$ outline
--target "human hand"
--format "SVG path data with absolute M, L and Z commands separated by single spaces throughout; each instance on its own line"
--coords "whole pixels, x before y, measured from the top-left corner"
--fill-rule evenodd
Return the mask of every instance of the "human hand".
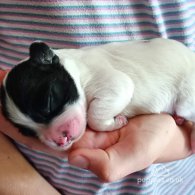
M 78 166 L 92 171 L 101 179 L 105 181 L 113 181 L 121 178 L 133 172 L 135 172 L 145 168 L 155 162 L 163 162 L 176 160 L 184 158 L 191 154 L 190 141 L 190 136 L 191 124 L 187 123 L 180 127 L 178 127 L 172 117 L 164 114 L 160 115 L 148 115 L 138 116 L 130 120 L 127 126 L 115 131 L 109 132 L 98 132 L 87 129 L 82 138 L 77 142 L 76 142 L 68 153 L 69 160 L 70 164 Z M 26 145 L 27 147 L 41 151 L 63 158 L 67 156 L 67 152 L 59 152 L 49 148 L 38 140 L 34 138 L 26 137 L 19 133 L 17 129 L 0 114 L 0 130 L 10 137 L 18 142 Z M 85 157 L 83 159 L 79 157 Z
M 69 160 L 70 164 L 86 169 L 90 170 L 96 174 L 102 181 L 111 182 L 120 179 L 127 175 L 145 168 L 153 164 L 151 163 L 172 161 L 184 158 L 191 155 L 190 140 L 190 133 L 192 125 L 186 122 L 180 127 L 177 126 L 174 120 L 171 116 L 163 114 L 158 115 L 148 115 L 138 116 L 130 120 L 127 126 L 123 127 L 122 129 L 110 132 L 95 132 L 88 129 L 82 138 L 82 139 L 73 145 L 73 147 L 69 153 Z

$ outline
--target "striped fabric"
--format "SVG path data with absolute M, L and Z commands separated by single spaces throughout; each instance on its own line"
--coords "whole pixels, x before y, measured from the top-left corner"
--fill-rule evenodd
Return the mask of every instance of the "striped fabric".
M 20 60 L 27 56 L 29 44 L 35 40 L 41 40 L 45 41 L 55 48 L 72 47 L 78 47 L 88 45 L 92 45 L 105 43 L 113 41 L 123 41 L 135 39 L 146 39 L 161 36 L 176 39 L 183 42 L 193 49 L 195 49 L 195 0 L 140 0 L 98 0 L 94 1 L 88 0 L 56 0 L 24 1 L 7 0 L 0 2 L 0 65 L 3 69 L 14 65 Z
M 186 159 L 175 162 L 160 164 L 156 164 L 151 166 L 147 169 L 130 175 L 119 181 L 105 184 L 100 182 L 97 177 L 90 172 L 85 170 L 80 169 L 69 165 L 66 159 L 64 160 L 57 158 L 51 156 L 37 151 L 33 151 L 20 144 L 16 144 L 19 148 L 27 157 L 34 165 L 39 172 L 54 186 L 63 194 L 70 195 L 94 195 L 92 194 L 101 195 L 125 195 L 129 194 L 136 195 L 134 194 L 145 195 L 195 195 L 195 156 L 192 156 Z
M 42 0 L 38 1 L 26 0 L 5 0 L 0 2 L 0 68 L 6 69 L 12 67 L 20 60 L 28 56 L 28 48 L 30 43 L 35 40 L 43 40 L 55 48 L 69 48 L 94 45 L 115 41 L 122 41 L 140 39 L 147 39 L 161 36 L 162 37 L 175 39 L 182 42 L 195 51 L 195 0 L 92 0 Z M 69 165 L 66 160 L 59 159 L 37 151 L 32 150 L 18 143 L 16 145 L 43 176 L 57 189 L 63 194 L 72 194 L 85 195 L 96 194 L 100 195 L 139 194 L 167 195 L 174 194 L 179 194 L 195 195 L 195 157 L 192 156 L 187 159 L 175 162 L 162 164 L 153 165 L 149 168 L 143 171 L 130 175 L 122 180 L 113 183 L 105 184 L 101 183 L 96 176 L 90 172 L 75 168 Z

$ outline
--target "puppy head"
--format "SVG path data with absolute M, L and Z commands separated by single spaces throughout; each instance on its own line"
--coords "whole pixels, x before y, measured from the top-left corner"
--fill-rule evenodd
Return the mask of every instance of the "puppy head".
M 79 91 L 74 79 L 60 62 L 59 58 L 52 49 L 48 47 L 45 43 L 40 42 L 36 42 L 31 44 L 29 53 L 30 57 L 13 68 L 4 79 L 1 90 L 1 94 L 2 109 L 5 116 L 21 129 L 21 133 L 25 135 L 36 135 L 45 143 L 52 148 L 65 150 L 70 147 L 72 143 L 78 139 L 82 134 L 86 126 L 85 111 L 85 107 L 83 99 L 80 96 Z

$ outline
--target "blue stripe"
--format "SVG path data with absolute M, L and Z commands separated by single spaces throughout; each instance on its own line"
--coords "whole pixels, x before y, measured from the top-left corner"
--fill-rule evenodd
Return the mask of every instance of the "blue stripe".
M 55 172 L 54 174 L 52 170 L 54 168 L 47 166 L 43 163 L 45 167 L 47 167 L 49 170 L 50 174 L 54 175 L 53 176 L 53 178 L 58 179 L 59 179 L 59 178 L 55 176 Z M 127 186 L 123 187 L 116 187 L 116 186 L 111 190 L 124 189 L 128 188 Z M 131 178 L 129 181 L 137 183 L 135 182 L 137 182 L 137 178 Z M 171 164 L 170 166 L 165 166 L 168 168 L 166 169 L 174 168 Z M 77 176 L 77 174 L 75 175 L 70 173 L 66 173 L 66 174 L 70 174 L 68 175 L 75 177 L 73 176 Z M 190 167 L 192 164 L 192 163 L 189 164 L 188 162 L 188 166 L 186 163 L 185 165 Z M 66 172 L 61 171 L 60 174 L 64 174 Z M 73 182 L 71 181 L 73 180 L 66 179 L 64 180 L 69 181 Z M 146 187 L 141 187 L 143 188 L 141 189 L 145 189 Z M 181 174 L 177 172 L 178 176 L 179 175 Z M 32 158 L 37 158 L 33 156 L 32 156 Z M 174 173 L 172 172 L 170 173 L 174 175 Z M 185 167 L 182 168 L 185 169 Z M 124 181 L 127 182 L 127 180 Z M 119 184 L 121 183 L 119 182 L 118 182 Z M 114 184 L 117 185 L 117 183 Z M 137 187 L 134 188 L 137 189 Z M 76 171 L 78 171 L 77 169 Z M 133 177 L 133 175 L 131 176 Z M 147 185 L 147 189 L 148 187 Z M 41 166 L 42 168 L 42 165 Z
M 172 168 L 172 172 L 171 170 L 170 174 L 173 178 L 176 177 L 182 176 L 183 179 L 189 180 L 191 176 L 191 171 L 193 174 L 194 170 L 194 162 L 195 158 L 194 158 L 195 156 L 191 156 L 189 157 L 188 158 L 188 159 L 181 160 L 177 162 L 178 164 L 179 169 L 177 168 L 175 168 L 175 162 L 169 163 L 171 164 L 169 168 L 168 169 Z M 170 189 L 165 186 L 164 187 L 162 186 L 160 190 L 166 194 L 167 192 L 168 194 Z M 179 187 L 179 184 L 178 185 Z
M 50 176 L 50 173 L 46 172 L 43 170 L 42 169 L 42 173 L 45 178 L 46 176 L 46 179 L 49 179 L 52 183 L 52 184 L 56 185 L 60 185 L 60 187 L 61 189 L 65 187 L 66 188 L 70 190 L 71 189 L 75 191 L 82 192 L 80 191 L 91 193 L 89 194 L 93 194 L 94 192 L 94 190 L 90 190 L 86 187 L 84 185 L 82 190 L 81 188 L 81 184 L 82 184 L 84 183 L 78 184 L 78 187 L 72 187 L 71 185 L 67 184 L 66 185 L 66 181 L 75 183 L 75 181 L 70 181 L 63 179 L 65 178 L 60 178 L 60 180 L 64 183 L 60 183 L 53 180 L 52 179 Z M 100 188 L 100 186 L 98 185 L 93 187 Z M 90 185 L 89 182 L 88 185 Z
M 1 56 L 12 59 L 13 60 L 19 61 L 21 59 L 12 55 L 9 55 L 5 53 L 1 53 Z
M 103 187 L 99 184 L 95 184 L 88 181 L 86 182 L 88 182 L 86 187 L 81 185 L 84 183 L 79 183 L 74 180 L 65 179 L 60 177 L 60 182 L 57 182 L 53 180 L 52 179 L 56 178 L 55 173 L 52 178 L 50 177 L 50 181 L 51 179 L 53 183 L 60 185 L 63 187 L 67 187 L 76 190 L 74 189 L 79 190 L 79 192 L 88 190 L 94 194 L 94 190 L 91 190 L 87 189 L 89 186 L 94 187 L 98 188 L 96 189 Z M 110 188 L 107 190 L 106 191 L 106 186 L 105 189 L 101 189 L 102 192 L 107 192 L 105 191 L 114 192 L 115 192 L 119 190 L 128 190 L 133 191 L 133 190 L 137 191 L 142 190 L 147 190 L 151 188 L 152 191 L 152 185 L 144 186 L 135 186 L 129 183 L 130 184 L 126 183 L 125 186 L 120 181 L 119 184 L 121 186 L 115 186 L 115 183 L 112 183 L 112 188 Z M 79 187 L 73 187 L 69 185 L 66 185 L 66 181 L 73 183 L 71 182 L 77 183 Z M 47 172 L 44 170 L 42 170 L 42 174 L 43 172 L 45 176 L 50 176 L 51 172 Z M 135 178 L 135 183 L 137 183 L 137 181 Z M 96 183 L 99 183 L 97 180 Z M 81 186 L 83 187 L 81 190 Z M 86 178 L 86 175 L 85 176 Z
M 28 52 L 28 49 L 27 52 L 17 51 L 16 49 L 12 49 L 7 47 L 5 47 L 1 45 L 0 46 L 0 50 L 4 50 L 5 54 L 8 50 L 8 52 L 12 52 L 16 54 L 14 55 L 19 55 L 17 54 L 21 55 L 19 54 L 26 56 L 27 56 Z M 27 48 L 28 48 L 28 47 L 27 46 Z M 1 54 L 2 54 L 2 53 L 1 52 Z
M 90 27 L 88 28 L 95 27 L 108 27 L 112 26 L 114 27 L 118 26 L 131 25 L 132 27 L 132 23 L 131 21 L 127 22 L 117 22 L 107 23 L 107 21 L 102 22 L 100 23 L 96 23 L 96 21 L 90 22 L 89 21 L 83 24 L 79 23 L 75 23 L 77 22 L 75 21 L 72 23 L 66 23 L 66 21 L 63 21 L 63 23 L 52 23 L 52 26 L 61 27 L 75 27 L 73 28 L 81 27 Z M 157 24 L 152 21 L 137 21 L 133 23 L 134 26 L 139 25 L 146 25 L 155 26 L 163 24 L 172 25 L 176 25 L 174 24 L 181 25 L 182 25 L 182 28 L 190 28 L 194 27 L 194 23 L 192 22 L 190 22 L 192 24 L 188 24 L 191 17 L 189 17 L 182 20 L 182 21 L 175 19 L 168 19 L 168 18 L 162 21 L 162 20 L 157 23 Z M 32 21 L 20 21 L 9 19 L 0 18 L 0 21 L 12 24 L 26 24 L 30 26 L 30 24 L 46 26 L 51 27 L 51 23 L 50 22 Z M 73 36 L 75 33 L 74 31 Z M 3 27 L 4 26 L 0 27 L 3 28 Z M 71 32 L 70 34 L 72 35 Z M 23 15 L 22 13 L 21 15 Z
M 101 36 L 105 36 L 122 35 L 130 35 L 133 33 L 141 33 L 140 31 L 134 31 L 136 30 L 129 32 L 125 31 L 115 32 L 90 32 L 92 33 L 85 32 L 79 33 L 77 32 L 73 33 L 59 32 L 55 31 L 51 32 L 50 30 L 30 29 L 24 28 L 8 27 L 4 28 L 5 27 L 0 27 L 0 29 L 5 30 L 3 29 L 14 31 L 18 31 L 30 33 L 34 32 L 37 33 L 43 33 L 48 34 L 48 31 L 50 35 L 61 35 L 65 37 L 68 36 L 75 37 L 82 36 L 80 37 L 88 36 L 92 37 Z M 194 25 L 193 24 L 183 27 L 175 27 L 167 28 L 163 31 L 161 31 L 161 33 L 170 32 L 168 33 L 175 32 L 179 32 L 184 31 L 185 28 L 188 28 L 195 32 L 195 28 L 193 28 Z M 152 27 L 152 26 L 155 27 L 155 26 L 156 25 L 148 22 L 138 22 L 137 25 L 144 25 L 148 24 L 148 27 Z M 144 32 L 152 33 L 157 32 L 159 32 L 159 29 L 156 29 L 154 28 L 154 30 L 143 30 L 142 33 Z M 106 24 L 105 24 L 101 24 L 99 25 L 106 26 Z M 109 24 L 112 25 L 116 25 L 117 27 L 117 24 Z M 118 24 L 120 25 L 124 25 L 125 24 Z M 125 25 L 128 26 L 127 23 Z M 129 25 L 131 25 L 130 22 Z M 192 34 L 191 32 L 190 36 Z M 9 35 L 12 36 L 14 35 Z M 150 24 L 151 26 L 149 26 Z M 160 23 L 159 24 L 160 26 Z
M 110 17 L 132 17 L 130 16 L 139 17 L 150 16 L 154 16 L 154 14 L 151 10 L 150 14 L 149 12 L 144 13 L 142 10 L 140 10 L 141 12 L 130 13 L 126 14 L 122 14 L 118 13 L 116 14 L 108 13 L 110 14 L 101 13 L 95 14 L 97 13 L 87 14 L 82 14 L 76 15 L 78 14 L 72 15 L 74 14 L 68 14 L 64 15 L 60 14 L 58 16 L 57 12 L 55 15 L 50 15 L 44 14 L 37 12 L 30 13 L 22 12 L 1 11 L 0 10 L 0 15 L 9 15 L 18 16 L 40 16 L 43 18 L 57 18 L 55 19 L 64 18 L 70 19 L 75 18 L 91 18 L 98 19 Z M 184 17 L 183 14 L 186 10 L 175 10 L 177 11 L 171 10 L 164 10 L 160 13 L 155 13 L 155 17 L 158 17 L 163 15 L 164 17 L 169 16 L 174 16 L 181 15 L 182 13 L 182 17 Z M 195 13 L 194 12 L 189 15 L 195 15 Z M 195 5 L 194 8 L 195 10 Z M 145 11 L 147 11 L 146 9 Z
M 170 19 L 172 20 L 167 20 L 158 22 L 158 24 L 153 23 L 155 22 L 147 21 L 137 21 L 133 23 L 134 26 L 139 25 L 147 25 L 151 27 L 154 26 L 154 27 L 158 25 L 158 26 L 163 24 L 170 25 L 182 25 L 182 28 L 191 28 L 195 30 L 193 27 L 194 27 L 193 21 L 192 23 L 189 23 L 189 18 L 186 18 L 186 20 L 181 21 Z M 131 25 L 132 27 L 132 23 L 130 22 L 115 22 L 107 24 L 106 21 L 104 23 L 100 23 L 96 24 L 95 21 L 93 23 L 77 24 L 79 23 L 69 24 L 57 24 L 57 23 L 53 26 L 57 26 L 76 27 L 101 27 L 114 26 L 112 27 L 121 26 L 126 26 Z M 29 21 L 15 21 L 7 19 L 2 19 L 1 17 L 0 21 L 12 24 L 14 23 L 17 24 L 28 24 L 29 26 Z M 75 36 L 85 34 L 85 32 L 83 33 L 78 33 L 72 32 L 74 33 L 58 32 L 52 31 L 54 32 L 48 31 L 45 30 L 45 32 L 56 33 L 63 33 L 68 35 Z M 22 29 L 30 31 L 38 31 L 35 29 L 26 29 L 21 27 L 19 28 L 9 26 L 3 27 L 3 26 L 0 28 L 5 29 Z M 31 22 L 31 24 L 40 25 L 44 26 L 47 25 L 51 27 L 51 23 L 43 22 L 39 22 L 35 21 L 37 22 Z M 92 34 L 101 34 L 97 32 L 91 32 L 93 33 L 88 33 L 89 35 Z M 166 30 L 171 29 L 177 29 L 177 27 L 170 27 Z M 108 34 L 111 32 L 104 32 L 104 34 Z M 112 34 L 117 33 L 119 32 L 112 32 Z M 44 30 L 37 30 L 39 31 L 43 31 L 44 33 Z M 189 24 L 186 24 L 187 23 Z
M 193 179 L 192 177 L 191 184 L 192 182 L 191 189 L 189 188 L 187 193 L 185 192 L 186 195 L 194 195 L 195 193 L 195 185 L 193 185 L 194 181 L 194 177 Z M 190 187 L 189 184 L 188 187 Z M 189 183 L 190 183 L 190 182 L 189 181 Z
M 40 16 L 44 18 L 62 18 L 69 19 L 76 18 L 85 18 L 89 19 L 94 18 L 100 19 L 98 18 L 116 17 L 122 17 L 120 18 L 127 17 L 135 16 L 137 17 L 152 16 L 152 14 L 140 12 L 141 13 L 126 13 L 128 14 L 121 13 L 123 14 L 117 13 L 115 14 L 111 13 L 107 14 L 103 13 L 96 14 L 98 13 L 86 14 L 84 13 L 79 15 L 75 14 L 67 14 L 61 15 L 63 14 L 48 15 L 36 12 L 31 13 L 21 12 L 2 11 L 1 11 L 0 10 L 0 15 L 11 15 L 16 16 L 14 15 L 23 16 L 23 15 L 30 16 Z M 178 13 L 177 11 L 176 13 Z
M 8 36 L 19 40 L 22 39 L 27 40 L 34 41 L 38 39 L 42 39 L 42 41 L 51 41 L 57 43 L 61 43 L 75 45 L 81 46 L 90 45 L 95 45 L 104 44 L 115 41 L 116 40 L 103 41 L 105 40 L 99 41 L 95 41 L 97 40 L 91 41 L 85 41 L 87 40 L 81 41 L 74 41 L 70 40 L 54 39 L 52 36 L 51 39 L 47 38 L 40 37 L 38 38 L 34 37 L 34 38 L 22 35 L 21 37 L 14 35 L 10 35 Z M 170 29 L 170 32 L 176 32 L 179 34 L 177 35 L 173 35 L 169 34 L 169 38 L 171 38 L 179 40 L 183 40 L 186 38 L 190 38 L 188 37 L 195 35 L 192 33 L 188 34 L 186 33 L 184 34 L 180 33 L 184 31 L 184 29 L 180 28 L 176 28 L 174 29 Z M 136 31 L 126 32 L 127 35 L 131 35 L 131 37 L 134 33 L 137 37 L 140 34 L 144 33 L 148 33 L 149 35 L 150 36 L 146 39 L 153 38 L 153 36 L 160 36 L 160 33 L 166 33 L 166 31 L 161 32 L 157 32 L 150 30 L 145 30 L 141 33 L 140 31 Z M 126 39 L 118 41 L 118 42 L 127 41 L 127 39 Z M 7 35 L 1 35 L 1 37 L 7 37 Z M 112 38 L 111 36 L 110 38 Z
M 187 159 L 183 160 L 178 160 L 178 166 L 182 166 L 181 167 L 179 171 L 174 169 L 173 164 L 174 166 L 174 162 L 170 163 L 168 163 L 168 166 L 166 166 L 168 169 L 173 168 L 173 172 L 171 172 L 175 175 L 182 175 L 183 171 L 184 170 L 188 169 L 192 171 L 191 169 L 193 169 L 191 168 L 195 166 L 192 166 L 194 162 L 194 161 L 190 161 L 194 159 L 195 160 L 195 158 L 192 156 L 191 156 L 187 158 L 190 160 L 188 162 Z
M 63 158 L 57 157 L 52 155 L 52 156 L 46 153 L 39 151 L 35 150 L 37 151 L 33 150 L 31 150 L 27 147 L 24 145 L 20 143 L 17 143 L 15 140 L 14 142 L 15 144 L 22 149 L 27 151 L 28 153 L 29 150 L 37 154 L 37 155 L 44 156 L 48 158 L 52 158 L 56 161 L 58 161 L 58 163 L 67 162 L 67 159 L 61 159 Z
M 179 8 L 178 3 L 171 2 L 159 3 L 159 5 L 141 3 L 133 3 L 129 2 L 128 4 L 115 4 L 93 5 L 48 5 L 50 4 L 44 5 L 32 5 L 28 4 L 28 5 L 17 3 L 19 4 L 11 4 L 1 3 L 2 7 L 11 8 L 22 8 L 29 9 L 27 8 L 33 9 L 31 8 L 37 9 L 41 9 L 45 10 L 50 9 L 74 9 L 99 9 L 103 8 L 108 9 L 113 9 L 113 8 L 117 9 L 126 8 L 129 6 L 132 8 L 136 9 L 140 9 L 144 8 L 144 9 L 148 8 L 152 8 L 154 9 L 159 7 L 159 6 L 163 9 L 170 8 Z
M 13 67 L 15 64 L 9 63 L 5 61 L 2 61 L 0 58 L 0 64 L 1 64 L 8 67 L 8 69 Z

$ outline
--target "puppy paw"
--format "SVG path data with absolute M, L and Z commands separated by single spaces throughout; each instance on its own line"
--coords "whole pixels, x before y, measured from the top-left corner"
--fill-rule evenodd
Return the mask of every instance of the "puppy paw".
M 193 124 L 193 128 L 191 134 L 191 146 L 193 154 L 195 154 L 195 127 Z
M 126 116 L 122 115 L 117 115 L 114 119 L 115 121 L 116 129 L 118 129 L 124 126 L 128 123 L 128 120 Z
M 186 120 L 182 117 L 177 115 L 173 115 L 173 117 L 177 125 L 181 126 L 184 122 Z
M 128 121 L 126 117 L 122 115 L 117 115 L 116 117 L 106 120 L 92 118 L 88 117 L 88 124 L 91 129 L 99 131 L 110 131 L 118 129 L 124 126 L 128 123 Z

